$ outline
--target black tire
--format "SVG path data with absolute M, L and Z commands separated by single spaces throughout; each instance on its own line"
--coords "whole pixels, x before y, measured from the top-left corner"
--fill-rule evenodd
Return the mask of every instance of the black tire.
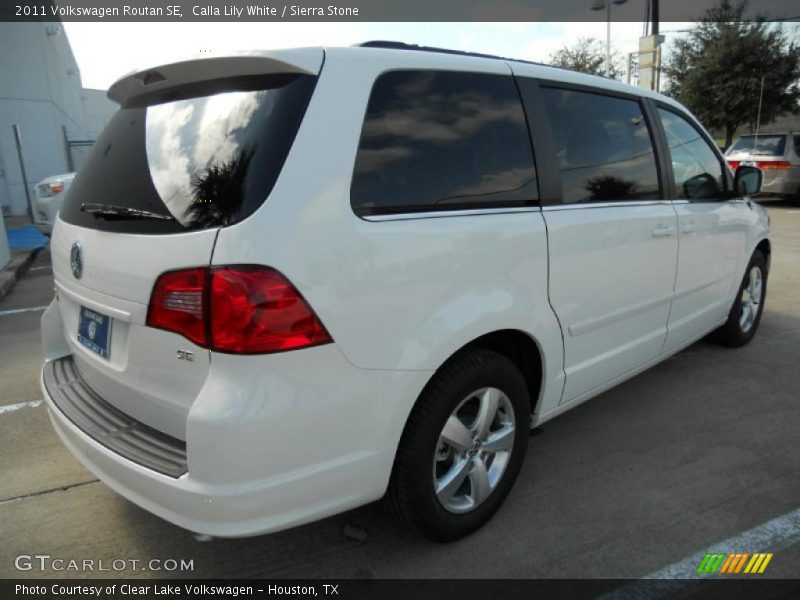
M 498 353 L 476 347 L 455 356 L 436 373 L 423 391 L 408 419 L 398 449 L 386 498 L 389 507 L 403 525 L 415 529 L 432 540 L 443 542 L 454 541 L 471 533 L 488 521 L 503 503 L 519 473 L 527 447 L 530 424 L 529 392 L 524 378 L 513 362 Z M 493 489 L 483 501 L 467 512 L 457 513 L 447 510 L 437 497 L 434 486 L 435 461 L 441 452 L 440 435 L 451 414 L 478 389 L 495 388 L 505 395 L 504 406 L 512 406 L 514 418 L 514 433 L 503 471 Z M 491 452 L 483 454 L 479 451 L 477 456 L 493 456 Z
M 712 341 L 728 347 L 741 347 L 751 340 L 758 328 L 763 311 L 766 297 L 768 272 L 766 257 L 757 249 L 753 254 L 749 262 L 725 324 L 711 334 Z M 746 329 L 742 324 L 742 316 L 746 306 L 742 301 L 743 296 L 750 283 L 752 269 L 759 269 L 761 274 L 761 297 L 752 323 Z

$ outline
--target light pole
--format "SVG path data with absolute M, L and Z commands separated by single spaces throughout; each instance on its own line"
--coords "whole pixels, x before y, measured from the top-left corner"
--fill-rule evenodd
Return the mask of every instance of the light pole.
M 592 11 L 606 10 L 607 32 L 606 57 L 606 76 L 611 79 L 611 4 L 621 5 L 627 2 L 629 0 L 593 0 L 591 7 Z

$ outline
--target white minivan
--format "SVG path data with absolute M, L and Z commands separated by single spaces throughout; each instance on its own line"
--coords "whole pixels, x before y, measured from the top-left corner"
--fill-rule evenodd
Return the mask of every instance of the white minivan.
M 483 525 L 508 496 L 526 453 L 529 430 L 634 375 L 710 333 L 728 347 L 749 342 L 762 315 L 770 255 L 768 215 L 748 198 L 760 189 L 761 171 L 744 166 L 733 176 L 707 133 L 683 107 L 669 98 L 605 79 L 510 59 L 383 42 L 358 47 L 269 51 L 166 65 L 125 76 L 108 91 L 121 106 L 92 149 L 60 212 L 51 243 L 56 296 L 41 320 L 45 353 L 42 386 L 54 427 L 69 450 L 113 490 L 164 519 L 205 536 L 244 537 L 299 525 L 385 497 L 402 522 L 437 540 L 455 540 Z

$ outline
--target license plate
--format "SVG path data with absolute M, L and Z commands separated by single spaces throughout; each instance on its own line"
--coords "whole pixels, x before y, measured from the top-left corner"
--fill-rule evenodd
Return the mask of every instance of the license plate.
M 108 359 L 110 352 L 111 320 L 109 316 L 81 306 L 77 339 L 83 345 L 102 357 Z
M 757 165 L 756 161 L 751 161 L 742 161 L 740 162 L 740 166 L 757 167 Z

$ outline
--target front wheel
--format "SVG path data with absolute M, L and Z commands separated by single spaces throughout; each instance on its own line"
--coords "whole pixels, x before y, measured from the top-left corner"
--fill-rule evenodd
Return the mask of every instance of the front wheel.
M 440 369 L 422 393 L 409 418 L 398 449 L 387 498 L 390 507 L 402 523 L 437 541 L 453 541 L 471 533 L 485 523 L 498 509 L 509 492 L 521 468 L 527 445 L 530 423 L 529 393 L 524 378 L 513 362 L 499 353 L 477 348 L 457 356 Z
M 760 251 L 756 251 L 751 257 L 734 303 L 730 310 L 726 323 L 712 333 L 712 339 L 720 344 L 732 347 L 739 347 L 749 342 L 757 330 L 763 311 L 766 294 L 767 277 L 766 258 Z

